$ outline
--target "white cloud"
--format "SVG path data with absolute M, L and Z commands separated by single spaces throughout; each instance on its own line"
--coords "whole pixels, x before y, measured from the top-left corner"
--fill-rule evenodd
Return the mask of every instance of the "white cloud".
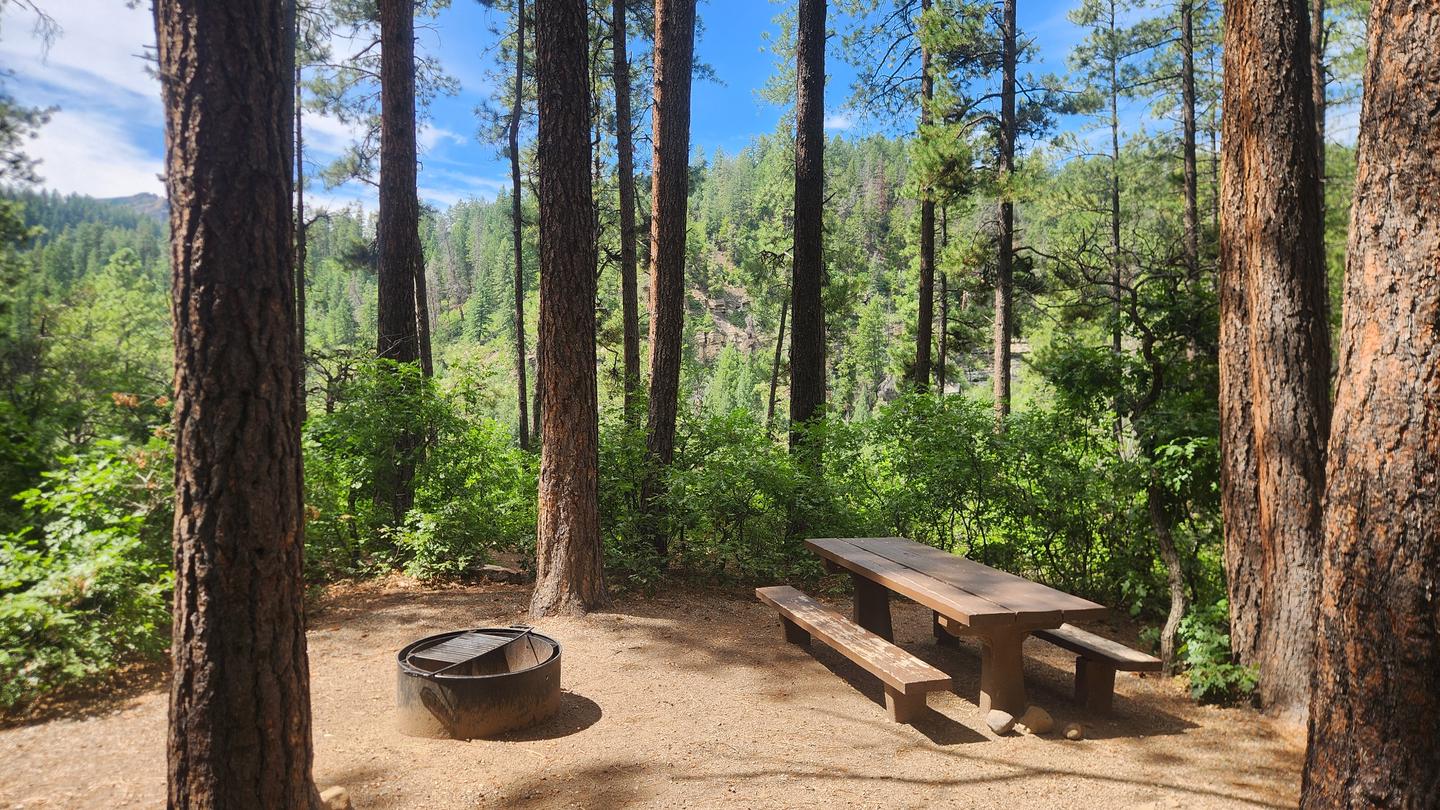
M 0 26 L 9 35 L 0 41 L 0 60 L 11 73 L 9 89 L 26 105 L 60 108 L 24 150 L 39 161 L 43 187 L 99 197 L 124 196 L 141 192 L 165 193 L 158 176 L 162 169 L 162 113 L 158 81 L 148 74 L 142 55 L 154 41 L 151 17 L 144 7 L 132 9 L 117 0 L 70 0 L 42 4 L 63 29 L 49 49 L 32 34 L 33 15 L 16 4 L 0 4 Z
M 842 131 L 850 129 L 856 124 L 850 115 L 842 113 L 833 113 L 826 116 L 823 123 L 824 129 Z
M 421 152 L 429 152 L 444 143 L 453 143 L 463 145 L 467 142 L 465 137 L 451 130 L 427 123 L 423 123 L 417 133 L 417 143 Z
M 0 42 L 0 59 L 13 72 L 29 103 L 64 103 L 67 96 L 103 99 L 110 105 L 148 112 L 157 121 L 161 112 L 158 81 L 149 74 L 143 55 L 154 45 L 153 21 L 144 7 L 131 9 L 119 0 L 69 0 L 42 5 L 63 29 L 47 52 L 42 42 L 30 34 L 34 19 L 30 12 L 13 3 L 1 4 L 0 24 L 8 35 Z
M 133 136 L 122 121 L 99 113 L 63 110 L 55 115 L 26 150 L 32 157 L 40 159 L 39 172 L 43 179 L 41 186 L 67 193 L 77 193 L 100 197 L 126 196 L 143 191 L 163 195 L 165 191 L 159 176 L 163 169 L 161 157 L 133 141 Z

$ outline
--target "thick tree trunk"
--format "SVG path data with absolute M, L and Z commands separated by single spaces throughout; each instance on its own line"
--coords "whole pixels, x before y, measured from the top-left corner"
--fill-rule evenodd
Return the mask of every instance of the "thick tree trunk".
M 168 746 L 169 807 L 181 808 L 311 807 L 319 802 L 312 779 L 311 719 L 303 607 L 303 530 L 292 207 L 293 177 L 293 50 L 287 30 L 293 13 L 285 0 L 255 0 L 244 14 L 221 13 L 203 0 L 158 0 L 153 5 L 166 120 L 166 181 L 170 210 L 175 356 L 175 478 L 173 655 Z
M 673 456 L 683 332 L 684 294 L 684 259 L 686 240 L 691 89 L 695 22 L 695 0 L 655 0 L 654 94 L 653 131 L 649 358 L 650 384 L 646 450 L 653 468 L 642 487 L 642 502 L 647 513 L 651 543 L 662 558 L 667 553 L 668 539 L 661 523 L 659 468 L 668 466 Z
M 1182 100 L 1182 131 L 1184 206 L 1184 250 L 1187 272 L 1192 282 L 1198 280 L 1200 271 L 1198 207 L 1198 174 L 1196 148 L 1197 137 L 1193 23 L 1194 0 L 1181 0 Z
M 377 231 L 378 253 L 378 357 L 410 364 L 420 359 L 415 282 L 424 265 L 418 231 L 417 160 L 415 108 L 414 5 L 410 0 L 378 0 L 381 39 L 381 158 Z M 406 429 L 396 438 L 393 457 L 382 460 L 376 473 L 378 503 L 390 510 L 389 521 L 399 523 L 414 502 L 414 456 L 419 446 L 419 431 Z
M 797 13 L 796 66 L 797 89 L 794 233 L 790 361 L 791 371 L 790 446 L 793 453 L 805 447 L 808 464 L 819 465 L 819 447 L 812 447 L 801 427 L 822 414 L 826 398 L 825 348 L 825 318 L 822 299 L 824 279 L 823 239 L 824 173 L 823 155 L 824 141 L 825 28 L 826 0 L 800 0 Z
M 929 388 L 931 366 L 934 281 L 935 273 L 935 210 L 933 186 L 927 181 L 921 189 L 919 251 L 919 279 L 916 345 L 915 382 L 916 390 L 922 392 Z M 931 53 L 922 42 L 921 49 L 921 94 L 920 127 L 922 131 L 929 125 L 933 100 L 933 81 L 931 73 Z M 930 9 L 930 0 L 921 0 L 922 14 Z
M 1014 217 L 1013 204 L 1007 192 L 1000 202 L 997 272 L 994 294 L 993 365 L 993 398 L 997 427 L 1002 429 L 1011 409 L 1011 338 L 1013 331 L 1013 283 Z M 1014 171 L 1015 127 L 1016 17 L 1015 0 L 1003 0 L 1003 44 L 999 172 L 1003 181 Z
M 530 448 L 529 417 L 527 403 L 527 386 L 524 309 L 522 177 L 520 164 L 519 131 L 523 105 L 525 48 L 525 0 L 518 0 L 516 16 L 516 67 L 512 90 L 512 105 L 509 123 L 508 146 L 512 182 L 511 197 L 513 272 L 515 365 L 517 384 L 517 426 L 519 445 L 524 451 Z
M 539 107 L 538 145 L 541 279 L 537 378 L 543 394 L 535 587 L 529 611 L 535 616 L 584 612 L 606 603 L 597 495 L 598 457 L 598 406 L 595 327 L 596 257 L 591 215 L 592 195 L 588 162 L 590 98 L 588 58 L 588 18 L 585 0 L 536 0 L 536 60 Z
M 1326 278 L 1316 233 L 1321 227 L 1309 64 L 1308 13 L 1302 0 L 1234 0 L 1226 6 L 1221 237 L 1222 421 L 1222 430 L 1227 566 L 1235 611 L 1259 609 L 1255 616 L 1238 615 L 1233 636 L 1243 663 L 1259 665 L 1261 700 L 1273 711 L 1303 716 L 1308 707 L 1318 570 L 1325 445 L 1329 430 L 1329 357 Z M 1249 402 L 1250 443 L 1237 434 L 1246 420 L 1243 402 Z
M 637 263 L 637 239 L 633 157 L 630 70 L 627 54 L 628 31 L 625 0 L 614 0 L 611 25 L 613 76 L 615 95 L 617 166 L 617 183 L 619 187 L 619 215 L 624 377 L 624 410 L 627 422 L 638 421 L 643 390 L 641 381 Z
M 1309 744 L 1301 801 L 1302 807 L 1433 807 L 1440 798 L 1440 331 L 1440 163 L 1440 128 L 1433 105 L 1440 94 L 1440 10 L 1432 3 L 1375 0 L 1369 23 L 1369 53 L 1357 155 L 1357 175 L 1349 238 L 1340 365 L 1329 457 L 1325 539 Z

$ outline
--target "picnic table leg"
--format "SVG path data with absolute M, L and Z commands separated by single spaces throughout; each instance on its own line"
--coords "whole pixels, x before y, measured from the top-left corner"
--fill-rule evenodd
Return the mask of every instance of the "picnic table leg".
M 1028 631 L 1002 630 L 981 634 L 982 648 L 981 663 L 980 708 L 983 713 L 998 708 L 1017 717 L 1026 709 L 1027 698 L 1024 680 L 1022 646 Z
M 932 611 L 932 632 L 936 640 L 937 646 L 952 648 L 959 648 L 958 638 L 944 627 L 941 622 L 940 613 Z
M 855 623 L 887 640 L 893 640 L 893 634 L 889 601 L 889 589 L 867 578 L 852 573 L 854 588 L 853 616 Z

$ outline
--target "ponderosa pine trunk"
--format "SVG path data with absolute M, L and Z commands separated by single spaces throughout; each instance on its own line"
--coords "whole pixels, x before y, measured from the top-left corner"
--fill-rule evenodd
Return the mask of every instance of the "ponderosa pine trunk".
M 611 24 L 613 81 L 615 90 L 615 119 L 617 159 L 617 182 L 619 189 L 619 222 L 621 286 L 623 334 L 624 411 L 628 424 L 638 420 L 642 394 L 640 359 L 636 211 L 633 158 L 630 68 L 627 53 L 628 32 L 625 0 L 614 0 Z
M 1221 336 L 1222 498 L 1235 650 L 1243 663 L 1259 666 L 1261 701 L 1273 712 L 1302 717 L 1308 708 L 1320 544 L 1325 445 L 1329 431 L 1329 355 L 1326 276 L 1316 231 L 1321 229 L 1313 104 L 1310 85 L 1308 11 L 1303 0 L 1230 0 L 1225 11 L 1221 242 Z
M 319 805 L 312 776 L 311 721 L 304 613 L 302 496 L 293 231 L 293 49 L 286 29 L 293 19 L 287 0 L 255 0 L 244 14 L 222 13 L 204 0 L 157 0 L 153 6 L 165 114 L 166 182 L 170 211 L 175 357 L 175 477 L 173 654 L 168 744 L 168 806 L 175 808 L 309 807 Z
M 536 0 L 536 70 L 539 106 L 538 144 L 540 255 L 540 302 L 537 376 L 543 400 L 535 586 L 529 610 L 533 616 L 583 613 L 606 603 L 598 506 L 598 407 L 595 324 L 596 266 L 589 159 L 590 90 L 588 56 L 589 12 L 585 0 Z
M 1432 3 L 1375 0 L 1369 21 L 1368 52 L 1357 153 L 1357 173 L 1348 247 L 1339 371 L 1329 452 L 1318 632 L 1302 807 L 1435 807 L 1440 798 L 1440 329 L 1440 133 L 1434 105 L 1440 94 L 1440 9 Z
M 997 426 L 1002 429 L 1011 409 L 1011 338 L 1013 331 L 1013 289 L 1014 211 L 1008 190 L 1003 190 L 999 208 L 999 224 L 997 268 L 994 296 L 993 361 L 993 404 Z M 1015 105 L 1016 41 L 1017 37 L 1015 0 L 1003 0 L 1001 117 L 999 153 L 999 173 L 1003 183 L 1008 180 L 1014 168 L 1016 126 Z
M 825 321 L 822 297 L 824 278 L 823 239 L 824 174 L 823 170 L 826 0 L 799 0 L 797 15 L 796 56 L 796 81 L 797 87 L 793 270 L 791 315 L 790 370 L 791 375 L 790 446 L 792 452 L 804 451 L 806 465 L 819 466 L 819 449 L 810 441 L 803 427 L 823 413 L 826 397 L 825 352 Z
M 414 7 L 412 0 L 378 0 L 381 56 L 381 156 L 377 230 L 378 258 L 377 356 L 401 363 L 415 363 L 419 358 L 416 281 L 424 266 L 418 230 L 417 157 L 415 108 Z M 390 509 L 389 522 L 399 523 L 414 502 L 414 455 L 419 447 L 419 430 L 406 426 L 395 439 L 392 456 L 381 460 L 376 471 L 378 506 Z
M 527 386 L 524 309 L 522 178 L 521 174 L 519 134 L 523 103 L 525 58 L 525 0 L 518 0 L 516 16 L 516 66 L 512 88 L 512 104 L 508 129 L 508 148 L 512 183 L 511 194 L 511 209 L 512 227 L 515 366 L 517 382 L 517 427 L 519 444 L 522 450 L 528 450 L 530 445 L 529 416 L 527 402 Z
M 915 370 L 914 374 L 916 390 L 922 392 L 929 390 L 933 336 L 935 259 L 935 210 L 933 186 L 927 181 L 921 189 L 919 247 L 919 280 Z M 931 73 L 931 53 L 922 40 L 921 49 L 921 72 L 920 127 L 922 131 L 929 125 L 933 100 L 933 81 Z M 930 0 L 921 0 L 922 15 L 930 9 Z
M 669 465 L 673 456 L 682 347 L 684 303 L 684 261 L 686 238 L 691 91 L 696 0 L 655 0 L 654 89 L 650 271 L 649 373 L 650 381 L 647 433 L 647 454 L 652 468 L 642 486 L 642 501 L 646 514 L 651 544 L 662 559 L 669 548 L 661 506 L 660 469 Z

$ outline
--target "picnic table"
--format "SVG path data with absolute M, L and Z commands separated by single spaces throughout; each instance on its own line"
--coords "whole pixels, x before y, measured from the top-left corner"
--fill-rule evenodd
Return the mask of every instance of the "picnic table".
M 1027 705 L 1021 645 L 1031 632 L 1061 627 L 1063 623 L 1102 617 L 1108 610 L 1099 604 L 905 538 L 885 538 L 826 538 L 806 540 L 807 547 L 823 558 L 830 569 L 848 571 L 854 582 L 853 620 L 864 629 L 888 641 L 893 641 L 889 597 L 893 591 L 932 610 L 934 634 L 942 642 L 955 643 L 954 636 L 969 635 L 982 641 L 980 710 L 1000 709 L 1018 715 Z

